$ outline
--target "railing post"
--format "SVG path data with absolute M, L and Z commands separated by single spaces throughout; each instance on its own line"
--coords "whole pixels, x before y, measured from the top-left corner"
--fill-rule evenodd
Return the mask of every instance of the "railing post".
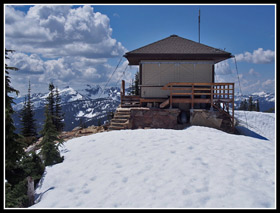
M 211 108 L 209 109 L 213 110 L 213 89 L 214 87 L 212 83 L 211 86 Z
M 121 107 L 123 103 L 123 99 L 125 95 L 125 82 L 126 81 L 122 80 L 121 91 Z
M 233 129 L 234 127 L 234 82 L 232 85 L 232 117 Z
M 125 82 L 126 81 L 122 80 L 121 92 L 121 96 L 125 96 Z
M 173 86 L 171 84 L 170 95 L 170 109 L 172 109 L 172 102 L 173 102 L 172 98 L 172 94 Z
M 192 84 L 192 98 L 191 105 L 191 109 L 194 109 L 194 84 Z

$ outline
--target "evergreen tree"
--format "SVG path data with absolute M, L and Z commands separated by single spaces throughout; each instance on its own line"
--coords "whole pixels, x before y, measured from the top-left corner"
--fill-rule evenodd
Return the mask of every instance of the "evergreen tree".
M 256 105 L 256 111 L 259 112 L 260 111 L 259 100 L 257 98 Z
M 48 105 L 49 109 L 49 112 L 51 116 L 51 118 L 53 122 L 53 124 L 55 123 L 54 119 L 55 113 L 55 103 L 54 92 L 54 88 L 55 88 L 52 82 L 49 85 L 49 94 L 47 98 Z
M 19 70 L 14 67 L 10 67 L 5 64 L 5 181 L 6 179 L 5 186 L 5 207 L 11 207 L 15 208 L 20 207 L 27 207 L 28 203 L 26 177 L 30 175 L 38 182 L 42 175 L 44 171 L 44 167 L 42 167 L 41 161 L 39 157 L 34 153 L 29 156 L 25 153 L 23 147 L 22 136 L 15 133 L 15 127 L 11 116 L 14 112 L 12 108 L 13 98 L 8 95 L 11 93 L 19 93 L 17 90 L 10 86 L 11 81 L 9 76 L 9 70 Z M 14 51 L 5 49 L 5 59 L 8 59 L 8 53 Z
M 6 63 L 5 66 L 5 162 L 6 176 L 5 178 L 9 181 L 8 173 L 9 174 L 13 173 L 12 169 L 13 170 L 16 169 L 18 161 L 20 160 L 24 152 L 23 148 L 23 144 L 20 140 L 19 135 L 15 133 L 15 129 L 14 123 L 12 117 L 12 113 L 13 115 L 14 111 L 12 107 L 13 101 L 13 97 L 9 96 L 10 93 L 16 93 L 17 96 L 19 92 L 19 91 L 15 89 L 10 85 L 11 83 L 9 75 L 9 70 L 13 71 L 17 71 L 18 69 L 14 67 L 9 67 Z M 8 53 L 10 52 L 14 52 L 13 50 L 9 50 L 5 49 L 5 59 L 9 59 L 8 57 Z
M 245 99 L 244 102 L 244 110 L 247 111 L 248 110 L 248 106 L 247 99 Z
M 139 82 L 140 80 L 139 75 L 139 71 L 135 74 L 134 87 L 134 94 L 136 95 L 140 95 L 139 92 L 140 94 L 139 87 Z
M 240 103 L 239 108 L 239 110 L 244 110 L 244 103 L 243 99 Z
M 43 160 L 45 166 L 54 165 L 54 164 L 59 163 L 63 161 L 63 157 L 61 157 L 59 152 L 58 147 L 62 142 L 58 137 L 58 132 L 55 127 L 52 120 L 52 117 L 49 111 L 49 107 L 50 106 L 46 105 L 45 110 L 45 121 L 42 132 L 40 133 L 43 135 L 41 152 Z
M 240 105 L 239 110 L 242 110 L 247 111 L 248 109 L 248 104 L 246 99 L 244 99 L 244 100 L 240 102 Z
M 22 127 L 21 132 L 22 136 L 24 136 L 28 144 L 31 143 L 35 142 L 37 138 L 36 125 L 35 123 L 33 105 L 31 99 L 31 86 L 29 81 L 29 83 L 28 94 L 26 100 L 25 98 L 24 106 L 20 114 L 21 116 Z
M 28 207 L 29 205 L 27 193 L 27 181 L 26 179 L 29 175 L 33 178 L 35 186 L 38 183 L 42 176 L 44 172 L 44 165 L 43 165 L 41 160 L 38 155 L 34 152 L 32 152 L 32 153 L 24 155 L 20 163 L 19 164 L 17 171 L 17 175 L 16 179 L 14 176 L 13 180 L 7 183 L 6 181 L 5 186 L 6 190 L 5 193 L 6 197 L 5 202 L 5 206 L 8 208 L 13 208 Z
M 254 107 L 255 109 L 252 96 L 249 97 L 248 106 L 248 111 L 254 111 L 255 110 Z
M 64 127 L 64 121 L 63 123 L 64 117 L 64 113 L 62 111 L 61 100 L 58 89 L 56 86 L 55 101 L 55 107 L 54 111 L 55 109 L 54 116 L 54 124 L 56 128 L 56 129 L 58 132 L 62 132 Z

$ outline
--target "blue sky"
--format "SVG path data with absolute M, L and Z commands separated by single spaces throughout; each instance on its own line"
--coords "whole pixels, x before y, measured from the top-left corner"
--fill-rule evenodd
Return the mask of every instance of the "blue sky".
M 94 85 L 104 85 L 113 72 L 121 57 L 124 53 L 175 34 L 194 41 L 198 41 L 198 10 L 201 9 L 200 42 L 216 48 L 224 49 L 236 56 L 242 92 L 246 94 L 263 91 L 272 93 L 275 89 L 275 5 L 85 5 L 37 5 L 33 6 L 23 5 L 5 5 L 5 47 L 17 50 L 11 57 L 10 64 L 16 66 L 21 69 L 17 73 L 11 74 L 13 86 L 21 91 L 22 95 L 27 92 L 28 79 L 32 87 L 41 92 L 47 91 L 47 84 L 51 81 L 60 88 L 68 85 L 74 88 L 80 88 L 87 84 Z M 222 81 L 238 83 L 234 61 L 230 59 L 216 65 L 216 81 Z M 127 65 L 127 61 L 123 58 L 119 67 L 109 85 L 117 85 L 123 71 Z M 127 81 L 133 77 L 137 67 L 129 67 L 124 77 Z

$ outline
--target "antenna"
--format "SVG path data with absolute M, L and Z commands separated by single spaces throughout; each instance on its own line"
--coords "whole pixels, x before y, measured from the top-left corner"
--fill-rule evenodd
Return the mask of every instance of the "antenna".
M 198 32 L 199 42 L 200 44 L 200 8 L 199 10 L 198 23 Z

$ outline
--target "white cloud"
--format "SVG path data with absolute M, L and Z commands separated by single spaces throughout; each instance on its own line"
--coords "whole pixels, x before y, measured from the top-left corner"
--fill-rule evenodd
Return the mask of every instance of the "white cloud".
M 61 6 L 57 5 L 37 5 L 29 8 L 27 13 L 16 10 L 11 6 L 5 6 L 5 48 L 16 50 L 16 52 L 10 55 L 9 65 L 14 66 L 20 69 L 17 73 L 10 73 L 13 77 L 12 83 L 16 89 L 25 91 L 28 81 L 26 82 L 27 76 L 38 90 L 33 92 L 47 91 L 47 84 L 51 81 L 60 87 L 67 86 L 77 87 L 88 84 L 105 84 L 115 67 L 108 64 L 109 59 L 118 58 L 124 54 L 127 50 L 122 44 L 112 37 L 112 29 L 110 26 L 110 20 L 106 15 L 94 11 L 94 9 L 88 5 L 76 8 L 72 8 L 66 5 Z M 112 79 L 112 83 L 115 83 L 115 79 Z M 25 78 L 23 74 L 27 74 Z
M 28 55 L 23 53 L 18 53 L 16 52 L 8 57 L 10 58 L 9 62 L 5 62 L 12 66 L 16 67 L 22 71 L 17 73 L 21 74 L 29 74 L 36 75 L 44 73 L 45 69 L 43 60 L 41 60 L 39 56 L 35 54 Z
M 263 88 L 264 87 L 268 87 L 266 86 L 274 85 L 275 84 L 275 80 L 273 79 L 269 79 L 265 81 L 262 83 Z
M 258 49 L 253 51 L 253 53 L 247 52 L 239 54 L 238 53 L 235 57 L 237 61 L 245 61 L 250 63 L 259 64 L 264 64 L 271 63 L 275 61 L 275 52 L 271 50 L 263 50 L 263 48 L 258 48 Z
M 5 25 L 6 47 L 10 49 L 15 49 L 22 52 L 28 52 L 40 54 L 46 58 L 54 58 L 66 56 L 82 56 L 90 58 L 105 57 L 114 57 L 122 55 L 126 50 L 121 43 L 112 38 L 112 29 L 110 26 L 110 19 L 105 15 L 98 12 L 94 12 L 94 9 L 88 5 L 72 9 L 70 6 L 44 5 L 37 5 L 30 8 L 27 14 L 20 12 L 9 6 L 5 6 Z
M 249 71 L 249 73 L 251 76 L 260 77 L 260 73 L 255 71 L 252 67 Z
M 25 89 L 28 82 L 27 78 L 29 78 L 32 84 L 37 88 L 35 92 L 42 92 L 48 90 L 48 83 L 52 82 L 60 88 L 66 86 L 70 86 L 74 88 L 78 88 L 87 84 L 99 84 L 104 85 L 111 76 L 116 67 L 108 64 L 108 59 L 104 58 L 99 58 L 95 59 L 82 57 L 79 56 L 75 57 L 70 56 L 68 57 L 63 57 L 56 59 L 52 59 L 44 61 L 36 54 L 28 55 L 24 53 L 15 52 L 15 53 L 9 55 L 10 59 L 5 62 L 10 66 L 13 66 L 19 68 L 19 72 L 11 72 L 12 78 L 12 83 L 14 87 L 23 92 L 28 91 Z M 121 77 L 128 82 L 133 76 L 132 72 L 136 71 L 127 69 L 125 76 L 122 76 L 124 70 L 128 63 L 126 59 L 118 68 L 115 73 L 108 86 L 121 86 L 117 84 Z

